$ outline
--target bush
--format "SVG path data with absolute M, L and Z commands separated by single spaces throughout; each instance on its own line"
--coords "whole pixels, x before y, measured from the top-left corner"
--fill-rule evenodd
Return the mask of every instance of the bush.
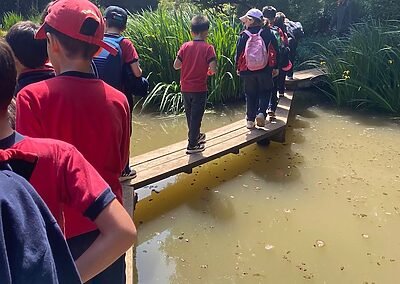
M 394 114 L 400 114 L 400 22 L 395 22 L 387 22 L 383 25 L 377 22 L 371 23 L 358 24 L 353 27 L 348 38 L 336 38 L 330 41 L 327 47 L 321 47 L 323 51 L 320 55 L 322 65 L 324 65 L 328 74 L 326 81 L 328 88 L 323 91 L 340 106 L 349 106 L 357 108 L 380 110 Z M 313 62 L 317 65 L 321 63 Z
M 155 11 L 145 11 L 139 14 L 135 14 L 129 19 L 126 34 L 133 42 L 139 54 L 144 71 L 151 72 L 148 77 L 153 84 L 152 91 L 145 101 L 143 107 L 156 104 L 162 112 L 171 112 L 176 113 L 182 110 L 182 100 L 179 85 L 180 72 L 174 70 L 172 65 L 180 46 L 191 39 L 190 30 L 190 19 L 201 11 L 192 5 L 181 5 L 178 9 L 170 9 L 162 7 Z M 226 14 L 211 9 L 204 12 L 208 17 L 211 24 L 208 42 L 214 45 L 218 60 L 218 72 L 209 81 L 209 96 L 208 101 L 212 104 L 220 104 L 239 98 L 239 79 L 236 75 L 234 60 L 237 36 L 240 28 L 235 16 L 231 11 Z

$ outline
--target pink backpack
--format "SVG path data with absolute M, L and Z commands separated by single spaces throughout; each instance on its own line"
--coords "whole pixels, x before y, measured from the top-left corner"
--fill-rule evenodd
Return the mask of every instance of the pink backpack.
M 245 59 L 247 67 L 250 71 L 254 71 L 259 70 L 265 68 L 268 64 L 268 54 L 266 46 L 264 41 L 261 35 L 263 28 L 257 34 L 253 34 L 246 30 L 243 32 L 249 36 L 249 38 L 246 43 L 244 54 Z

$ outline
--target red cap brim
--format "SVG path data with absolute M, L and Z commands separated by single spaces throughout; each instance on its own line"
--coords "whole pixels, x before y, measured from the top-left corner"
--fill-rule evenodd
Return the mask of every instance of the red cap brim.
M 100 41 L 90 42 L 88 43 L 94 44 L 106 50 L 111 54 L 114 56 L 117 55 L 118 51 L 113 47 L 109 45 L 105 42 L 101 40 Z M 45 39 L 47 38 L 45 28 L 44 29 L 45 25 L 44 23 L 35 34 L 35 39 Z M 86 40 L 81 39 L 77 38 L 77 40 L 81 40 L 87 42 Z

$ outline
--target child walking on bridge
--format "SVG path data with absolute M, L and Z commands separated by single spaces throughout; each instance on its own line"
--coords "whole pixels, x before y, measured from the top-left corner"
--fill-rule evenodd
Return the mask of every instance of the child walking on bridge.
M 207 98 L 207 77 L 215 74 L 217 67 L 216 56 L 215 51 L 213 46 L 205 42 L 208 36 L 209 24 L 209 20 L 204 16 L 194 16 L 191 21 L 191 32 L 193 37 L 192 41 L 184 43 L 181 47 L 174 62 L 174 67 L 176 70 L 181 69 L 181 91 L 183 96 L 185 112 L 189 131 L 188 136 L 189 141 L 186 153 L 191 154 L 204 151 L 206 135 L 200 132 L 202 118 L 205 110 Z

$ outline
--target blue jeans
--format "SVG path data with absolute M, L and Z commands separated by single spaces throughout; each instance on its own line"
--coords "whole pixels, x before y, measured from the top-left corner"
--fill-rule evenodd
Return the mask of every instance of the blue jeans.
M 266 117 L 268 105 L 270 101 L 272 85 L 272 76 L 270 72 L 256 73 L 243 76 L 244 84 L 244 88 L 246 96 L 246 119 L 249 121 L 254 121 L 257 114 L 262 112 Z

